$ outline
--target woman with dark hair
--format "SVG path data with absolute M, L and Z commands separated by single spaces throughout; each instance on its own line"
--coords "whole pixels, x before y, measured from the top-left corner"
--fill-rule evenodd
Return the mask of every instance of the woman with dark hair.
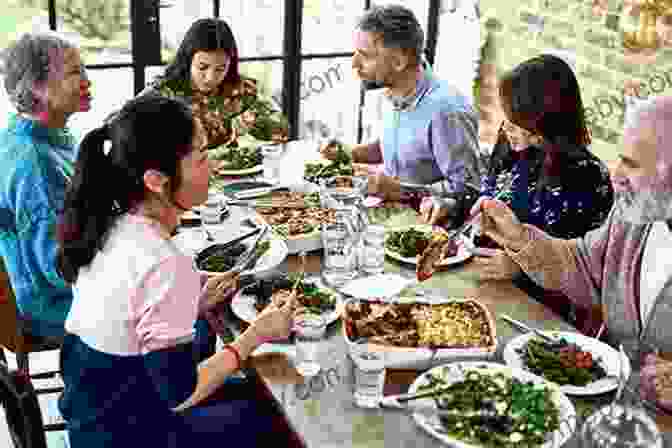
M 256 447 L 269 442 L 274 416 L 269 404 L 252 399 L 253 390 L 240 383 L 226 382 L 262 341 L 288 337 L 294 305 L 293 299 L 281 308 L 274 306 L 261 314 L 251 326 L 223 350 L 196 365 L 192 352 L 193 326 L 198 312 L 235 290 L 236 279 L 226 274 L 202 287 L 189 257 L 181 253 L 170 237 L 182 212 L 203 202 L 208 196 L 209 165 L 204 148 L 198 145 L 197 126 L 185 104 L 164 97 L 150 96 L 133 99 L 107 124 L 87 134 L 81 145 L 73 183 L 66 196 L 63 220 L 59 228 L 59 266 L 66 280 L 73 284 L 74 298 L 65 326 L 67 332 L 61 353 L 61 364 L 65 390 L 58 404 L 67 422 L 72 448 L 140 446 L 182 447 L 209 443 L 218 437 L 239 438 Z M 222 388 L 227 400 L 204 406 L 195 406 Z M 162 123 L 162 132 L 156 132 L 156 123 Z
M 205 136 L 203 143 L 209 150 L 221 145 L 237 146 L 239 136 L 248 135 L 260 141 L 285 140 L 287 135 L 286 121 L 274 106 L 271 100 L 260 98 L 256 81 L 241 75 L 239 71 L 239 59 L 237 47 L 233 34 L 227 23 L 219 19 L 208 18 L 199 20 L 193 23 L 180 45 L 174 60 L 160 77 L 140 94 L 154 93 L 182 99 L 192 106 L 194 118 L 199 121 Z
M 0 132 L 0 253 L 15 295 L 23 333 L 30 336 L 53 339 L 56 343 L 63 337 L 65 320 L 72 300 L 71 290 L 56 270 L 57 243 L 55 237 L 56 220 L 62 208 L 66 187 L 72 176 L 77 143 L 66 125 L 73 114 L 89 110 L 91 105 L 90 83 L 87 77 L 77 47 L 53 34 L 25 34 L 3 51 L 0 61 L 6 92 L 16 112 L 10 115 L 7 128 Z
M 482 201 L 497 196 L 512 209 L 520 221 L 537 226 L 552 236 L 563 238 L 576 238 L 602 225 L 613 205 L 613 191 L 607 167 L 586 148 L 591 142 L 585 119 L 579 85 L 570 66 L 561 58 L 544 54 L 525 61 L 503 76 L 500 82 L 500 99 L 506 118 L 500 129 L 497 142 L 491 156 L 487 176 L 482 182 L 481 196 L 471 210 L 478 210 Z M 574 316 L 578 310 L 572 309 L 569 301 L 549 295 L 523 276 L 521 270 L 501 249 L 481 251 L 474 261 L 478 265 L 481 277 L 491 279 L 513 279 L 532 296 L 545 301 L 571 321 L 581 324 Z M 595 323 L 584 322 L 589 328 Z M 581 316 L 578 320 L 585 321 L 587 317 Z

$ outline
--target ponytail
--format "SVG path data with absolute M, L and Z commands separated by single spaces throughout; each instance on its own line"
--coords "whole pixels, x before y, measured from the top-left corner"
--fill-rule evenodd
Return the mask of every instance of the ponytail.
M 113 169 L 105 152 L 105 143 L 110 140 L 109 126 L 105 125 L 89 132 L 81 142 L 73 181 L 66 193 L 64 205 L 64 211 L 58 230 L 58 238 L 60 245 L 57 262 L 61 273 L 66 281 L 71 283 L 75 281 L 79 268 L 89 264 L 96 253 L 103 245 L 103 239 L 116 215 L 114 197 L 110 183 Z

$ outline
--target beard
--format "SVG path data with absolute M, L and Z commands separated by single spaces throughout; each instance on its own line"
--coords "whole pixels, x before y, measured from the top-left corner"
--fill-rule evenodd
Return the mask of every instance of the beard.
M 672 220 L 672 192 L 650 190 L 635 192 L 630 189 L 624 191 L 620 191 L 615 194 L 615 199 L 614 206 L 619 214 L 621 219 L 632 224 L 639 225 L 649 224 L 658 221 L 668 221 Z

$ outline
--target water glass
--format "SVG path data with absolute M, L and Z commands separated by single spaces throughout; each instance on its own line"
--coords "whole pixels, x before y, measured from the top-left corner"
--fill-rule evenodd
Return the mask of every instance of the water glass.
M 385 227 L 378 225 L 370 225 L 364 230 L 362 251 L 360 265 L 361 270 L 367 274 L 374 275 L 383 273 L 385 257 L 384 247 Z
M 201 209 L 201 222 L 206 230 L 211 230 L 211 226 L 217 225 L 221 223 L 222 203 L 218 198 L 214 197 L 209 197 L 203 205 Z
M 261 147 L 261 149 L 263 160 L 263 172 L 264 178 L 273 181 L 279 180 L 280 176 L 280 168 L 283 151 L 283 146 L 280 144 L 276 144 L 272 145 L 265 145 Z
M 296 369 L 303 377 L 311 377 L 317 374 L 321 369 L 319 358 L 319 352 L 321 343 L 324 338 L 326 330 L 326 320 L 319 315 L 307 312 L 297 314 L 294 318 L 294 327 L 297 359 L 296 360 Z
M 382 397 L 386 373 L 384 353 L 371 350 L 367 343 L 356 343 L 351 345 L 350 353 L 354 366 L 354 375 L 355 381 L 354 398 L 356 406 L 367 408 L 377 408 Z
M 352 206 L 357 207 L 361 206 L 367 189 L 367 179 L 353 176 L 336 176 L 320 180 L 320 196 L 321 206 L 325 208 L 343 208 Z
M 341 286 L 354 278 L 357 274 L 357 250 L 358 236 L 353 229 L 351 219 L 351 213 L 347 210 L 343 211 L 337 211 L 335 222 L 329 223 L 323 223 L 321 226 L 321 235 L 324 251 L 324 255 L 322 276 L 328 285 L 336 287 Z

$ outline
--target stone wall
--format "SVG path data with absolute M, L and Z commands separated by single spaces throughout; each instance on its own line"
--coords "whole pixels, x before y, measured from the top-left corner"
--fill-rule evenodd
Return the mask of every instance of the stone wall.
M 488 34 L 490 48 L 484 56 L 481 72 L 481 108 L 484 113 L 482 138 L 490 142 L 495 134 L 494 128 L 500 116 L 496 108 L 496 75 L 537 54 L 550 52 L 563 57 L 573 65 L 582 90 L 582 97 L 593 136 L 593 151 L 605 161 L 612 161 L 617 157 L 624 115 L 624 84 L 630 81 L 639 82 L 639 96 L 644 98 L 654 95 L 664 95 L 672 92 L 672 48 L 669 40 L 661 39 L 659 50 L 648 53 L 633 53 L 626 50 L 622 44 L 621 29 L 636 22 L 633 18 L 633 0 L 480 0 L 483 22 Z M 659 22 L 659 30 L 664 34 L 666 23 Z

